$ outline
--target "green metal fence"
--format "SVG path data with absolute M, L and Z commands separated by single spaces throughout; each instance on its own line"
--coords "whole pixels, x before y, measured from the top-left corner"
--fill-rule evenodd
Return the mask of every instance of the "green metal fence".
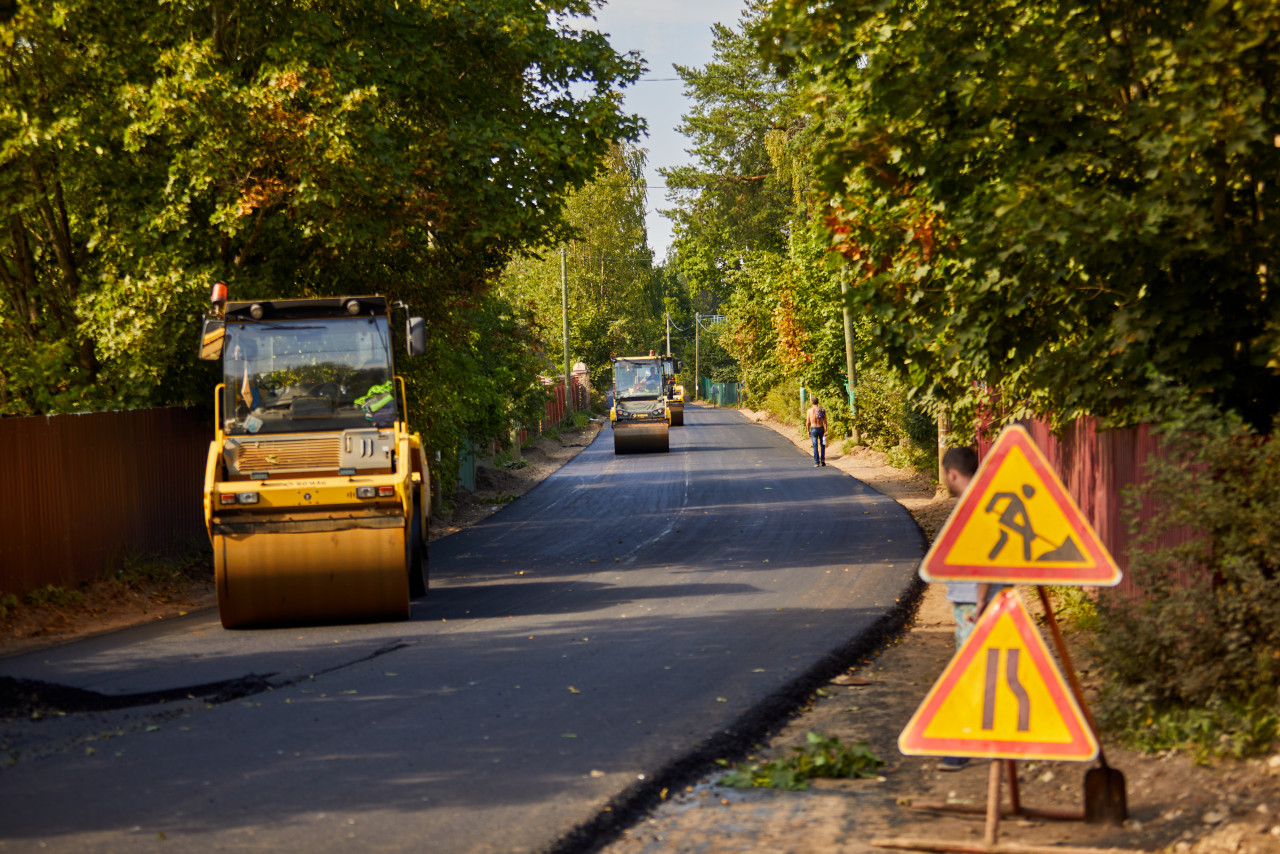
M 701 378 L 701 387 L 699 398 L 718 406 L 740 406 L 742 402 L 742 384 L 737 382 L 733 383 L 718 383 L 712 382 L 707 378 Z

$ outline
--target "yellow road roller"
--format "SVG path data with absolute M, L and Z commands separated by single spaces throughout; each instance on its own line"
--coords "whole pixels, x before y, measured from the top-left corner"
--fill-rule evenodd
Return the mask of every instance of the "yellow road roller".
M 214 287 L 213 308 L 204 322 L 199 358 L 222 361 L 223 377 L 215 392 L 215 434 L 207 459 L 203 498 L 206 526 L 213 546 L 219 615 L 224 628 L 408 619 L 411 599 L 427 593 L 426 524 L 430 506 L 429 469 L 420 436 L 408 430 L 403 381 L 393 373 L 390 306 L 381 296 L 227 302 L 225 285 Z M 406 320 L 408 355 L 425 353 L 425 323 L 417 317 Z
M 675 383 L 675 376 L 680 372 L 680 361 L 674 357 L 668 356 L 662 358 L 663 372 L 663 390 L 669 415 L 669 422 L 671 426 L 682 426 L 684 422 L 684 387 Z
M 662 359 L 652 354 L 648 356 L 630 357 L 617 357 L 612 360 L 613 372 L 613 406 L 610 412 L 610 424 L 613 429 L 616 454 L 669 451 L 669 435 L 670 417 L 663 389 Z

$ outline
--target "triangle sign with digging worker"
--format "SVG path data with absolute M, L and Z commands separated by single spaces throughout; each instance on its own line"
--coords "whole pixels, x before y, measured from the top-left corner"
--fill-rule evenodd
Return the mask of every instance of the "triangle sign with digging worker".
M 985 581 L 1017 584 L 1114 586 L 1120 582 L 1121 571 L 1025 429 L 1017 425 L 1003 430 L 921 564 L 920 574 L 925 581 Z

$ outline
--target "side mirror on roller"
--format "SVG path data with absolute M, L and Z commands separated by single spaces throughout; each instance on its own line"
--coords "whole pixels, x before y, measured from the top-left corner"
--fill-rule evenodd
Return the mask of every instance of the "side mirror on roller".
M 421 317 L 409 317 L 406 323 L 406 346 L 410 357 L 422 355 L 426 352 L 426 329 L 425 320 Z
M 225 322 L 221 319 L 206 317 L 203 322 L 202 336 L 198 354 L 200 360 L 218 360 L 222 358 L 225 339 Z

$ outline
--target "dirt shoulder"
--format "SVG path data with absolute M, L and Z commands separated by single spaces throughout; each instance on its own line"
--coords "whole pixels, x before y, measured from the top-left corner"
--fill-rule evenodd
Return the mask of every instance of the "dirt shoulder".
M 897 737 L 954 653 L 954 622 L 940 585 L 929 585 L 907 630 L 869 660 L 838 678 L 813 696 L 811 704 L 761 746 L 753 761 L 767 761 L 791 755 L 812 731 L 850 743 L 864 740 L 887 765 L 878 779 L 816 781 L 808 791 L 744 790 L 716 786 L 716 773 L 669 797 L 653 813 L 605 849 L 605 854 L 728 854 L 732 852 L 860 852 L 878 850 L 872 840 L 913 838 L 982 847 L 989 763 L 976 761 L 960 772 L 940 772 L 935 759 L 904 757 L 897 749 Z M 1124 774 L 1131 819 L 1122 827 L 1011 817 L 1000 823 L 1001 844 L 1049 847 L 1063 846 L 1187 852 L 1280 852 L 1280 757 L 1197 767 L 1183 754 L 1141 755 L 1103 741 L 1109 763 Z M 941 527 L 955 502 L 926 476 L 885 465 L 883 455 L 861 447 L 844 456 L 831 445 L 827 462 L 905 505 L 931 539 Z M 1020 803 L 1034 810 L 1082 811 L 1085 773 L 1093 765 L 1053 762 L 1018 762 Z M 797 429 L 778 424 L 765 414 L 743 410 L 743 414 L 793 440 L 804 455 L 796 465 L 808 466 L 809 442 Z M 920 808 L 928 803 L 977 810 L 977 815 Z M 1038 614 L 1034 587 L 1022 591 L 1032 613 Z M 1079 667 L 1083 652 L 1074 648 L 1072 655 Z

